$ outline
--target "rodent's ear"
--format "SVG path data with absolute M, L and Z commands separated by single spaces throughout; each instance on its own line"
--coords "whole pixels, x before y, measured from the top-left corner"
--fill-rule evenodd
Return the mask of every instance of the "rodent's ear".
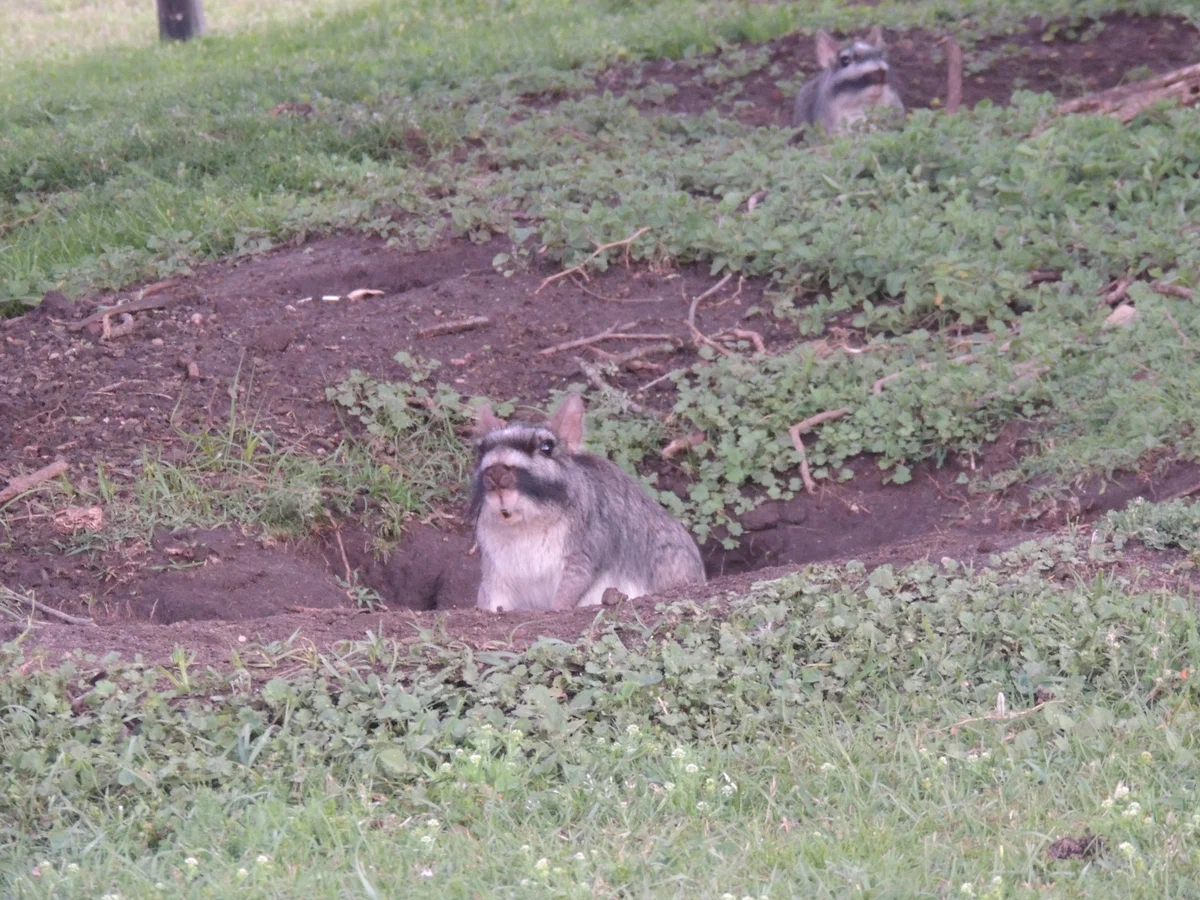
M 816 53 L 818 64 L 823 70 L 833 66 L 838 54 L 838 46 L 831 36 L 823 30 L 818 30 L 816 37 Z
M 571 392 L 566 395 L 548 422 L 549 429 L 562 441 L 566 444 L 569 452 L 574 453 L 578 452 L 582 445 L 584 426 L 584 401 L 578 393 Z
M 496 416 L 493 411 L 490 403 L 484 403 L 478 410 L 473 428 L 475 435 L 480 436 L 484 435 L 492 431 L 506 426 L 506 421 Z
M 878 24 L 872 28 L 867 37 L 867 41 L 871 44 L 880 49 L 884 48 L 884 41 L 881 28 Z

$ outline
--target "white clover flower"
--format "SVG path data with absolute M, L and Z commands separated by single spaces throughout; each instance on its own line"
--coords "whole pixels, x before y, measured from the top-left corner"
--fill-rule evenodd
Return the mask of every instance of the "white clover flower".
M 541 858 L 536 861 L 534 868 L 541 872 L 547 871 L 549 867 L 549 860 L 546 858 Z
M 463 748 L 460 747 L 455 749 L 454 756 L 461 757 L 465 755 L 465 752 Z
M 697 811 L 702 813 L 706 812 L 709 808 L 709 804 L 705 801 L 699 801 L 696 805 Z
M 476 753 L 470 756 L 469 759 L 470 763 L 477 765 L 481 763 L 482 757 L 480 754 Z
M 433 878 L 434 874 L 433 870 L 429 868 L 424 868 L 419 873 L 420 877 L 425 878 Z
M 928 749 L 924 747 L 920 747 L 918 751 L 922 757 L 928 757 L 929 753 Z
M 941 767 L 945 767 L 949 764 L 946 756 L 939 756 L 937 761 L 937 765 Z
M 670 781 L 665 781 L 662 786 L 665 791 L 669 793 L 675 789 L 675 783 Z M 1200 815 L 1195 818 L 1200 819 Z
M 184 859 L 184 864 L 192 868 L 198 867 L 199 863 L 198 859 L 190 856 Z
M 685 767 L 685 772 L 689 774 L 694 774 L 699 771 L 699 767 L 694 763 L 688 763 Z
M 444 762 L 439 766 L 439 771 L 444 772 L 451 772 L 453 769 L 452 765 L 448 762 Z
M 577 852 L 573 857 L 574 860 L 579 861 L 586 861 L 587 857 L 583 852 Z
M 837 768 L 832 762 L 826 762 L 821 765 L 820 770 L 823 772 L 828 772 L 833 771 Z
M 237 880 L 243 880 L 248 877 L 249 874 L 247 869 L 243 868 L 239 868 L 236 873 Z
M 681 759 L 686 756 L 686 752 L 685 748 L 681 747 L 676 747 L 672 752 L 672 757 L 676 759 Z
M 515 741 L 519 742 L 524 739 L 525 734 L 519 729 L 515 729 L 510 732 L 511 736 Z
M 530 845 L 524 844 L 519 848 L 521 853 L 530 853 L 531 849 Z
M 486 733 L 490 733 L 494 731 L 493 726 L 489 723 L 485 722 L 480 728 L 481 732 Z
M 725 893 L 721 895 L 721 900 L 738 900 L 733 894 L 729 893 Z
M 1152 754 L 1148 751 L 1143 751 L 1140 755 L 1141 761 L 1145 764 L 1150 764 L 1153 760 Z
M 727 797 L 734 795 L 737 790 L 736 784 L 730 783 L 721 786 L 720 790 L 723 795 Z
M 434 843 L 435 839 L 432 835 L 426 834 L 420 837 L 420 842 L 426 846 L 430 846 Z
M 975 893 L 973 885 L 969 883 L 963 883 L 960 887 L 960 893 L 965 896 L 974 896 Z
M 1114 800 L 1111 798 L 1107 798 L 1102 801 L 1101 806 L 1106 809 L 1112 808 L 1114 804 Z
M 1130 790 L 1128 786 L 1122 782 L 1118 782 L 1114 790 L 1112 795 L 1114 799 L 1120 799 L 1129 794 Z
M 1140 804 L 1136 801 L 1131 801 L 1123 812 L 1123 816 L 1127 818 L 1135 817 L 1140 814 L 1141 809 Z
M 995 875 L 992 879 L 992 884 L 998 886 L 1003 883 L 1003 878 L 999 875 Z
M 979 759 L 979 755 L 973 752 L 969 752 L 966 759 L 969 764 L 975 764 Z
M 263 854 L 259 854 L 256 858 L 256 863 L 259 865 L 267 865 L 270 863 L 270 859 L 267 855 Z
M 440 820 L 434 818 L 427 821 L 426 826 L 433 830 L 436 830 L 440 828 Z
M 1118 844 L 1118 850 L 1122 852 L 1126 857 L 1131 858 L 1136 854 L 1136 850 L 1130 842 L 1126 841 Z

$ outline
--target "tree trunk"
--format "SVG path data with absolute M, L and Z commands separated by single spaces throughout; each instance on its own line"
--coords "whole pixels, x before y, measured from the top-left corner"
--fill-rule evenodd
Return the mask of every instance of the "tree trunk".
M 180 40 L 185 41 L 202 35 L 204 31 L 204 20 L 202 8 L 202 0 L 156 0 L 157 5 L 160 40 Z

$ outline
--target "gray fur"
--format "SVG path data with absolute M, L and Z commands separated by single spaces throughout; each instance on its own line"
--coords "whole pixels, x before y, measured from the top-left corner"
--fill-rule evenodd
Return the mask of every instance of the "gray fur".
M 876 26 L 865 40 L 851 41 L 839 47 L 825 31 L 819 31 L 816 40 L 817 59 L 822 71 L 802 86 L 797 95 L 793 112 L 793 127 L 820 126 L 828 135 L 844 134 L 857 122 L 866 118 L 871 107 L 892 111 L 898 115 L 904 114 L 904 105 L 894 85 L 880 29 Z
M 611 461 L 582 451 L 583 403 L 578 394 L 568 394 L 547 424 L 505 423 L 484 406 L 477 427 L 480 454 L 473 479 L 470 513 L 481 555 L 482 577 L 476 605 L 491 611 L 522 609 L 564 609 L 599 604 L 606 588 L 614 587 L 631 598 L 690 583 L 703 584 L 707 578 L 696 541 L 639 484 Z

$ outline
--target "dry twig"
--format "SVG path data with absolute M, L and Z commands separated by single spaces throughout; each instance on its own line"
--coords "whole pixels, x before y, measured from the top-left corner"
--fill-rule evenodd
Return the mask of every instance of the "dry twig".
M 607 340 L 672 341 L 673 335 L 661 333 L 629 333 L 625 329 L 636 327 L 636 321 L 612 326 L 604 331 L 589 337 L 564 342 L 538 351 L 540 356 L 550 356 L 560 352 L 586 347 Z
M 1151 290 L 1161 295 L 1182 299 L 1192 299 L 1193 295 L 1193 291 L 1186 287 L 1179 285 L 1158 281 L 1154 281 L 1150 285 Z
M 695 322 L 696 313 L 700 303 L 720 290 L 732 277 L 732 273 L 728 273 L 714 285 L 694 298 L 691 302 L 687 319 L 687 324 L 695 345 L 706 344 L 725 356 L 733 356 L 732 352 L 720 345 L 700 331 Z
M 945 108 L 947 113 L 953 115 L 958 111 L 962 103 L 963 58 L 961 47 L 953 36 L 948 35 L 941 40 L 946 50 L 947 70 L 947 84 Z
M 13 591 L 5 589 L 3 593 L 20 602 L 27 604 L 34 610 L 68 624 L 87 626 L 96 626 L 94 620 L 87 617 L 73 616 L 37 601 L 31 594 L 23 595 Z
M 697 431 L 673 440 L 661 451 L 661 458 L 664 460 L 669 460 L 679 453 L 696 447 L 706 439 L 706 433 L 702 431 Z
M 9 483 L 7 487 L 0 491 L 0 506 L 40 484 L 54 478 L 68 471 L 69 465 L 65 460 L 59 459 L 27 475 L 15 477 Z
M 800 436 L 804 432 L 809 430 L 817 425 L 840 418 L 851 411 L 845 407 L 823 412 L 810 417 L 792 426 L 789 432 L 793 445 L 800 457 L 800 466 L 801 476 L 807 492 L 811 494 L 815 492 L 816 486 L 811 476 L 804 446 Z
M 550 284 L 560 279 L 577 273 L 586 278 L 585 266 L 607 250 L 622 246 L 626 247 L 627 257 L 629 246 L 639 237 L 651 230 L 650 227 L 642 227 L 625 239 L 597 246 L 596 250 L 580 264 L 548 277 L 542 281 L 538 288 L 534 290 L 535 295 Z
M 418 332 L 419 337 L 426 338 L 463 332 L 491 324 L 490 318 L 486 316 L 474 316 L 463 319 L 445 322 L 424 328 Z

